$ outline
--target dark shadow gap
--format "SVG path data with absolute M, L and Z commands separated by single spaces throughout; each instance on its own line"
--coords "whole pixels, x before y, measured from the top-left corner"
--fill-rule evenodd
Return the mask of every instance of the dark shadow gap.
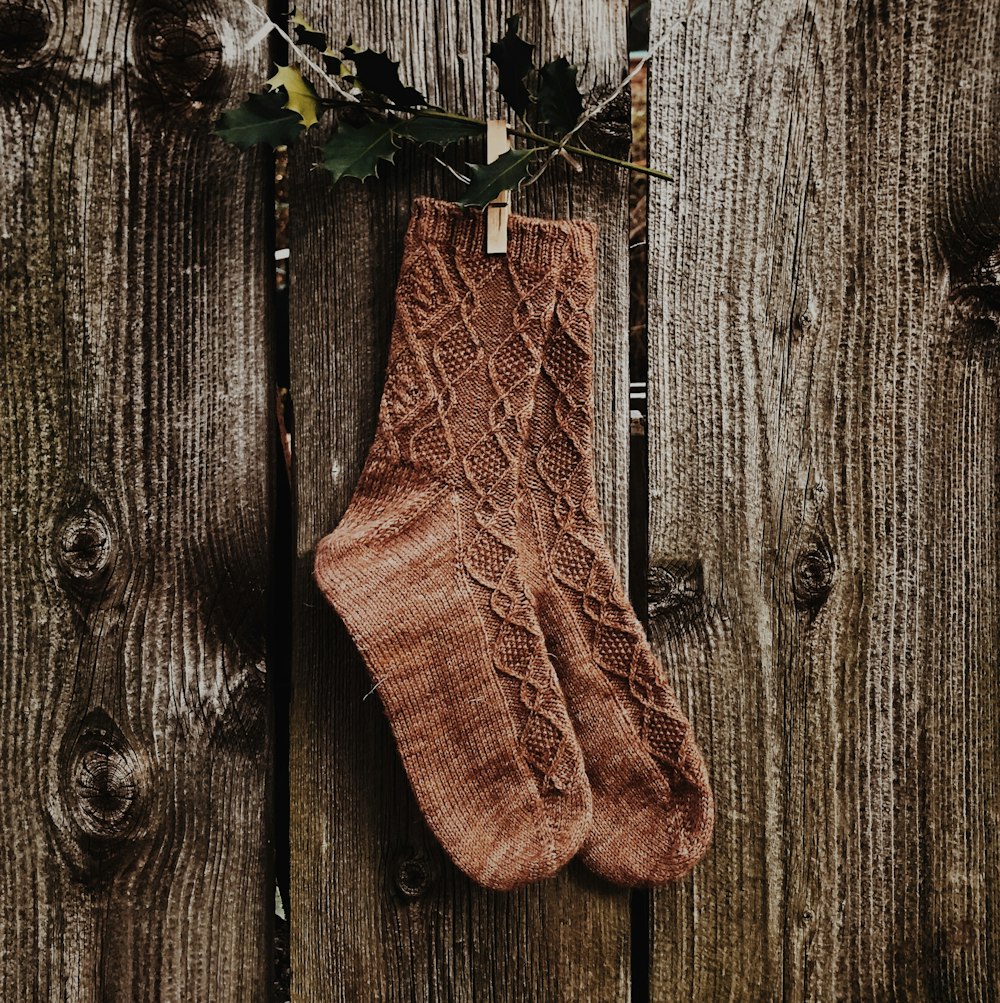
M 645 625 L 648 615 L 647 587 L 648 565 L 648 459 L 646 434 L 647 342 L 647 288 L 646 213 L 648 180 L 634 171 L 629 177 L 629 268 L 630 290 L 629 328 L 630 431 L 629 502 L 629 593 L 637 616 Z M 650 926 L 651 892 L 637 888 L 630 895 L 631 974 L 630 995 L 631 1003 L 650 1003 Z M 636 77 L 631 88 L 632 143 L 629 156 L 633 162 L 647 163 L 646 115 L 646 80 L 644 71 Z M 628 42 L 631 69 L 644 54 L 649 42 L 649 4 L 640 0 L 630 0 Z
M 648 608 L 647 600 L 648 478 L 644 407 L 640 418 L 636 414 L 637 408 L 633 407 L 630 442 L 629 503 L 629 585 L 632 602 L 637 615 L 645 625 Z M 630 897 L 631 965 L 631 1003 L 650 1003 L 650 921 L 651 895 L 647 889 L 634 889 Z
M 274 450 L 275 518 L 273 529 L 269 637 L 269 667 L 273 720 L 273 756 L 272 821 L 274 874 L 285 917 L 275 913 L 273 1001 L 283 1003 L 290 999 L 290 790 L 289 782 L 292 614 L 292 587 L 295 553 L 294 517 L 291 485 L 290 440 L 293 429 L 290 397 L 287 392 L 290 379 L 288 263 L 283 251 L 287 250 L 287 180 L 285 168 L 288 155 L 280 150 L 268 157 L 264 168 L 269 174 L 268 204 L 273 208 L 269 238 L 268 266 L 274 270 L 271 314 L 272 374 L 271 402 L 277 446 Z M 273 31 L 269 39 L 269 54 L 273 64 L 285 65 L 288 61 L 288 44 Z M 288 3 L 271 0 L 267 7 L 273 20 L 281 24 L 287 21 Z

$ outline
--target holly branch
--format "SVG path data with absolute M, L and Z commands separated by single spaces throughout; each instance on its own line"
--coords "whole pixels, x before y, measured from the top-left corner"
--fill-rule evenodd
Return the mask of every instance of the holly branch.
M 223 139 L 245 150 L 261 142 L 273 147 L 290 145 L 329 114 L 334 126 L 321 151 L 321 163 L 335 183 L 348 176 L 362 180 L 377 175 L 381 163 L 391 163 L 403 143 L 442 150 L 461 140 L 483 137 L 486 121 L 441 108 L 399 78 L 399 64 L 385 53 L 356 45 L 351 38 L 337 49 L 295 9 L 290 16 L 294 39 L 250 0 L 244 1 L 266 20 L 264 34 L 274 29 L 284 38 L 299 61 L 328 92 L 324 97 L 296 65 L 278 66 L 262 92 L 250 94 L 241 106 L 223 112 L 215 131 Z M 627 86 L 638 67 L 605 99 L 588 110 L 577 83 L 577 68 L 561 56 L 535 68 L 532 45 L 519 36 L 520 17 L 508 17 L 504 36 L 492 44 L 488 57 L 497 68 L 497 89 L 517 118 L 507 133 L 531 144 L 509 150 L 490 164 L 470 164 L 467 176 L 434 154 L 435 159 L 468 185 L 459 206 L 484 206 L 502 191 L 532 183 L 560 155 L 579 171 L 585 158 L 669 180 L 664 172 L 602 154 L 576 138 L 582 126 Z

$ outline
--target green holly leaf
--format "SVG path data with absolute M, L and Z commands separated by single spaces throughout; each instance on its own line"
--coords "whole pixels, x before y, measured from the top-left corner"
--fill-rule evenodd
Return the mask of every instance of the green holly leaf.
M 539 123 L 552 125 L 561 136 L 573 129 L 583 112 L 584 108 L 583 99 L 577 85 L 577 68 L 569 63 L 564 56 L 546 63 L 539 71 L 538 102 Z
M 394 131 L 396 135 L 419 144 L 429 143 L 444 147 L 463 139 L 481 136 L 485 130 L 483 125 L 439 118 L 431 116 L 418 114 L 408 121 L 401 122 Z
M 323 54 L 328 48 L 328 43 L 326 35 L 316 29 L 304 19 L 294 7 L 290 15 L 290 19 L 294 26 L 297 42 L 302 45 L 308 45 L 317 49 Z
M 390 60 L 386 52 L 379 53 L 371 49 L 356 51 L 346 46 L 342 51 L 344 58 L 354 62 L 354 78 L 366 90 L 382 96 L 399 108 L 410 108 L 426 104 L 426 98 L 417 90 L 402 83 L 399 76 L 399 63 Z
M 297 68 L 289 66 L 278 66 L 274 75 L 265 82 L 273 89 L 283 88 L 287 97 L 285 107 L 300 114 L 303 125 L 307 129 L 318 123 L 319 98 L 311 83 L 304 79 Z
M 489 53 L 489 57 L 497 67 L 499 72 L 498 90 L 511 108 L 521 116 L 525 115 L 532 98 L 523 80 L 533 68 L 532 54 L 535 47 L 518 36 L 520 15 L 513 15 L 506 20 L 506 33 L 502 39 L 492 43 Z
M 458 205 L 465 207 L 477 206 L 482 207 L 494 199 L 504 190 L 515 190 L 529 176 L 531 161 L 542 148 L 510 149 L 488 165 L 470 165 L 472 178 L 463 198 L 458 201 Z
M 282 88 L 261 94 L 250 94 L 247 101 L 237 108 L 224 111 L 216 124 L 216 135 L 245 151 L 259 143 L 266 143 L 272 147 L 290 145 L 304 129 L 302 117 L 296 110 L 284 108 L 288 95 Z
M 363 181 L 369 177 L 376 176 L 380 160 L 392 162 L 397 149 L 394 133 L 399 123 L 395 120 L 373 121 L 361 127 L 342 126 L 335 131 L 322 149 L 323 165 L 330 174 L 334 184 L 345 177 L 353 177 Z
M 316 29 L 294 8 L 289 16 L 295 31 L 296 41 L 302 45 L 307 45 L 319 50 L 327 73 L 332 76 L 344 76 L 342 68 L 342 62 L 337 52 L 330 48 L 326 34 Z

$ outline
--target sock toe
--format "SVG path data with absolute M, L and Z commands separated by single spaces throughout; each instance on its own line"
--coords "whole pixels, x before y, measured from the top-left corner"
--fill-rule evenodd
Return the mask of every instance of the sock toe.
M 615 798 L 598 799 L 593 828 L 581 851 L 581 859 L 587 867 L 613 883 L 630 887 L 660 886 L 683 876 L 701 860 L 710 845 L 714 823 L 714 803 L 703 786 L 694 786 L 682 780 L 664 796 L 660 793 L 660 784 L 649 783 L 624 795 L 620 790 Z

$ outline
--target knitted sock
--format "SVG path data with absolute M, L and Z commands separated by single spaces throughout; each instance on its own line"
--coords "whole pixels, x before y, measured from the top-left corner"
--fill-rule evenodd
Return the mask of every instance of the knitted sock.
M 552 875 L 576 853 L 590 826 L 591 797 L 577 740 L 518 567 L 514 515 L 520 455 L 539 371 L 540 331 L 553 315 L 556 290 L 575 248 L 573 224 L 511 218 L 508 255 L 490 259 L 483 254 L 483 217 L 433 199 L 418 198 L 405 237 L 386 379 L 376 435 L 351 501 L 338 527 L 317 548 L 315 579 L 348 628 L 378 688 L 414 793 L 428 824 L 454 862 L 472 878 L 489 887 L 507 889 Z
M 592 360 L 592 311 L 595 289 L 594 243 L 588 254 L 562 275 L 553 324 L 545 344 L 530 433 L 524 454 L 520 522 L 522 564 L 585 757 L 594 801 L 594 824 L 581 853 L 586 866 L 612 881 L 629 886 L 657 885 L 681 876 L 704 855 L 712 835 L 714 806 L 706 772 L 689 724 L 625 594 L 605 538 L 594 483 Z

